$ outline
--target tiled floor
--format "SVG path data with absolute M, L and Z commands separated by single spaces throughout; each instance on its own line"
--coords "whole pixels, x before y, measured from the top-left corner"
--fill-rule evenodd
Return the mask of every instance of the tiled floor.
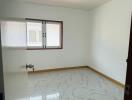
M 84 68 L 82 69 L 76 69 L 59 71 L 45 72 L 37 73 L 33 73 L 29 74 L 29 82 L 30 100 L 123 100 L 123 96 L 124 92 L 123 88 L 115 84 L 103 77 L 90 70 Z

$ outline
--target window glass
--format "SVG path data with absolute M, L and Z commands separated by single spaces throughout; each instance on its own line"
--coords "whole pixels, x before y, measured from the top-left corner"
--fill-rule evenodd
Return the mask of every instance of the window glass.
M 60 30 L 61 32 L 61 27 L 60 23 L 56 23 L 52 22 L 54 23 L 50 22 L 48 23 L 46 23 L 46 38 L 47 36 L 46 41 L 46 46 L 49 47 L 47 46 L 51 47 L 49 46 L 53 47 L 56 46 L 54 47 L 59 47 L 60 45 L 60 32 L 61 34 Z
M 55 21 L 41 20 L 43 21 L 39 20 L 30 20 L 30 18 L 27 22 L 27 44 L 28 48 L 35 49 L 40 48 L 44 49 L 42 48 L 57 48 L 61 49 L 62 47 L 62 33 L 63 35 L 62 30 L 63 32 L 62 28 L 62 24 L 64 24 L 60 21 Z
M 28 46 L 31 47 L 29 46 L 34 47 L 42 47 L 42 23 L 40 22 L 27 22 L 27 46 Z

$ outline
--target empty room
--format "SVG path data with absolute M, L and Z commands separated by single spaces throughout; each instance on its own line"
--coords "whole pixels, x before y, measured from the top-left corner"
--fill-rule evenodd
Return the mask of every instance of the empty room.
M 0 29 L 1 43 L 0 54 L 1 58 L 0 63 L 1 63 L 0 72 L 0 96 L 1 100 L 124 100 L 124 97 L 130 96 L 131 92 L 128 91 L 131 90 L 131 86 L 128 83 L 131 81 L 126 80 L 128 65 L 128 61 L 130 64 L 130 53 L 131 49 L 130 44 L 131 24 L 132 4 L 132 0 L 0 0 Z

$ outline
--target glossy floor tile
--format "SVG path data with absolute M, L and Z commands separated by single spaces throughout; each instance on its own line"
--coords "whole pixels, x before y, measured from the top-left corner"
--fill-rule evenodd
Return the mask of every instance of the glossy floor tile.
M 25 78 L 28 76 L 24 76 L 27 74 L 21 73 L 6 73 L 8 74 L 4 74 L 5 76 L 4 77 L 4 81 L 5 85 L 4 83 L 5 95 L 5 100 L 29 100 L 29 96 L 28 85 L 28 80 Z
M 124 89 L 121 87 L 115 84 L 103 77 L 90 70 L 84 68 L 82 69 L 77 69 L 58 71 L 47 72 L 35 73 L 30 73 L 29 76 L 29 86 L 30 96 L 30 100 L 123 100 Z

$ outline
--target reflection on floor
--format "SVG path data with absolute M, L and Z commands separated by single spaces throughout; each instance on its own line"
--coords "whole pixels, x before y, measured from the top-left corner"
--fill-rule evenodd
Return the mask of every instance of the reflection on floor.
M 4 74 L 4 84 L 5 96 L 5 100 L 29 100 L 29 99 L 28 84 L 27 86 L 28 82 L 27 73 L 25 72 L 19 73 L 21 72 L 11 72 L 9 73 L 10 72 Z
M 82 68 L 84 69 L 76 69 L 60 71 L 45 72 L 37 73 L 30 73 L 29 76 L 30 96 L 30 100 L 123 100 L 123 96 L 124 92 L 123 88 L 115 84 L 103 77 L 90 70 L 86 69 Z

